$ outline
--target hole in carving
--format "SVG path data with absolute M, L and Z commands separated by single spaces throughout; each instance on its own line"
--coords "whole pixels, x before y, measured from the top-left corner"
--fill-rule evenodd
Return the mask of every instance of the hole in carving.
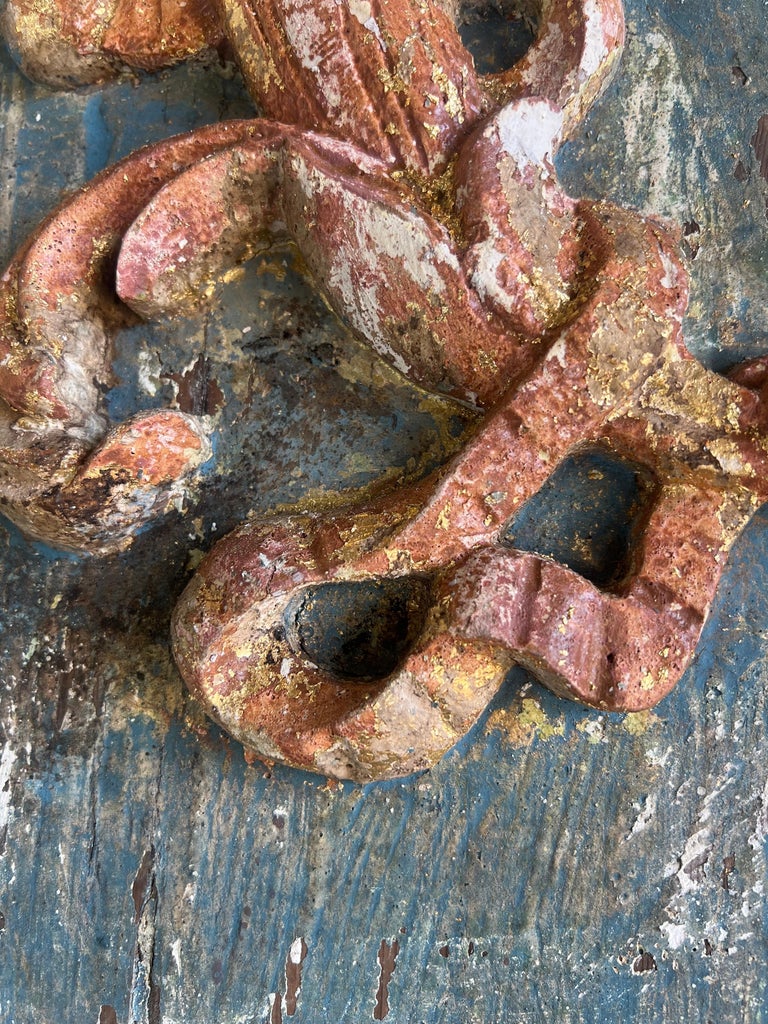
M 384 678 L 396 669 L 423 628 L 431 593 L 430 582 L 421 578 L 420 577 L 380 578 L 367 581 L 319 584 L 304 589 L 292 599 L 285 611 L 284 620 L 290 645 L 297 653 L 301 652 L 320 668 L 342 679 L 368 681 Z
M 603 589 L 615 588 L 631 573 L 633 566 L 633 550 L 642 529 L 656 490 L 654 475 L 644 466 L 620 459 L 603 449 L 589 448 L 574 453 L 562 462 L 535 496 L 524 505 L 503 533 L 502 544 L 550 557 L 570 568 Z
M 114 340 L 112 368 L 115 382 L 104 398 L 105 412 L 117 423 L 147 408 L 177 407 L 187 412 L 213 412 L 215 461 L 208 469 L 195 514 L 217 524 L 218 535 L 234 527 L 251 509 L 299 501 L 309 488 L 324 491 L 351 490 L 377 480 L 426 475 L 457 449 L 476 415 L 446 399 L 428 399 L 383 362 L 371 347 L 351 335 L 331 312 L 306 274 L 294 249 L 272 250 L 248 263 L 218 290 L 209 308 L 197 318 L 167 318 L 120 331 Z M 266 451 L 281 452 L 281 458 L 265 458 Z M 336 410 L 333 416 L 320 414 L 323 408 Z
M 470 1 L 459 6 L 458 29 L 461 40 L 472 56 L 479 74 L 493 74 L 508 70 L 524 56 L 537 36 L 540 2 L 493 0 L 478 3 Z

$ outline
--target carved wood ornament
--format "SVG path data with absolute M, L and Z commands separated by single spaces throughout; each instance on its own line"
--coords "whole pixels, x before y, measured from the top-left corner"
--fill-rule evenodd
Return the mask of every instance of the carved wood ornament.
M 105 420 L 99 396 L 109 377 L 110 339 L 129 307 L 143 317 L 195 309 L 211 279 L 264 247 L 287 240 L 296 246 L 317 286 L 346 325 L 412 381 L 488 410 L 465 448 L 442 470 L 415 484 L 335 512 L 306 512 L 251 519 L 218 544 L 202 563 L 177 606 L 173 625 L 175 658 L 188 685 L 214 719 L 259 756 L 340 778 L 366 780 L 401 776 L 434 764 L 473 724 L 515 662 L 524 665 L 559 695 L 614 712 L 647 709 L 671 691 L 692 656 L 730 547 L 767 492 L 766 362 L 755 361 L 726 378 L 707 370 L 687 353 L 680 328 L 689 290 L 675 242 L 658 223 L 607 203 L 573 199 L 559 185 L 552 161 L 561 142 L 576 130 L 617 63 L 625 34 L 621 0 L 544 0 L 535 6 L 539 33 L 524 58 L 506 73 L 479 76 L 456 31 L 456 12 L 432 0 L 241 0 L 72 3 L 68 0 L 7 0 L 3 29 L 25 70 L 55 85 L 97 81 L 126 65 L 152 69 L 212 47 L 231 47 L 263 118 L 219 124 L 142 149 L 100 175 L 57 209 L 26 242 L 2 277 L 0 311 L 0 504 L 28 534 L 62 547 L 99 554 L 129 544 L 137 528 L 170 507 L 211 452 L 203 421 L 176 411 L 150 411 L 114 427 Z M 652 494 L 626 577 L 603 589 L 561 564 L 504 543 L 506 525 L 567 456 L 591 444 L 645 467 Z M 314 595 L 327 586 L 367 593 L 375 607 L 395 607 L 404 625 L 387 672 L 373 679 L 316 662 L 304 623 Z

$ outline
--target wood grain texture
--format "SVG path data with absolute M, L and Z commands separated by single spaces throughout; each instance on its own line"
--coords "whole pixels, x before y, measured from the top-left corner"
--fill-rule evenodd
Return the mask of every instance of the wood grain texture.
M 516 672 L 474 731 L 430 773 L 394 784 L 330 787 L 316 777 L 246 763 L 241 748 L 207 723 L 183 691 L 167 647 L 170 608 L 201 551 L 248 513 L 307 495 L 422 472 L 449 453 L 467 420 L 461 410 L 412 390 L 349 338 L 298 276 L 287 253 L 274 253 L 233 282 L 202 321 L 127 330 L 118 341 L 108 408 L 115 417 L 170 402 L 217 411 L 217 460 L 194 507 L 142 535 L 130 553 L 101 561 L 60 556 L 1 524 L 0 1019 L 11 1024 L 327 1024 L 383 1019 L 401 1024 L 767 1021 L 768 704 L 768 513 L 759 513 L 732 555 L 694 664 L 674 693 L 649 715 L 614 719 L 560 702 Z M 627 0 L 628 45 L 619 76 L 580 136 L 561 154 L 561 175 L 573 193 L 603 196 L 682 224 L 694 288 L 686 335 L 709 362 L 721 367 L 768 349 L 768 183 L 761 169 L 760 126 L 768 112 L 763 0 L 664 0 L 653 6 Z M 144 141 L 250 109 L 235 78 L 197 67 L 81 93 L 57 94 L 27 83 L 3 54 L 0 81 L 0 254 L 2 263 L 61 194 Z

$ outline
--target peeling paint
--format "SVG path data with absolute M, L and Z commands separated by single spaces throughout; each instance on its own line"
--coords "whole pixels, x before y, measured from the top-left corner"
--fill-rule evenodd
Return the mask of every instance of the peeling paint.
M 389 984 L 396 968 L 396 961 L 401 946 L 396 938 L 390 943 L 385 940 L 381 941 L 377 958 L 379 966 L 379 979 L 373 1016 L 373 1020 L 384 1020 L 388 1016 L 390 1008 L 389 999 Z
M 522 176 L 529 172 L 532 166 L 543 168 L 557 148 L 563 125 L 563 113 L 547 103 L 541 101 L 525 100 L 504 108 L 495 120 L 493 130 L 498 130 L 504 152 L 516 162 L 518 173 Z
M 657 925 L 663 910 L 656 893 L 665 885 L 658 872 L 658 863 L 683 848 L 684 842 L 677 843 L 675 831 L 695 819 L 701 801 L 695 798 L 697 784 L 711 788 L 711 775 L 722 763 L 725 752 L 734 751 L 743 774 L 732 796 L 724 794 L 723 807 L 711 802 L 711 826 L 716 846 L 706 866 L 708 884 L 685 898 L 690 900 L 690 911 L 684 926 L 672 923 L 669 928 L 681 927 L 683 938 L 672 957 L 657 957 L 661 975 L 647 974 L 645 978 L 621 978 L 621 982 L 646 1007 L 657 1007 L 659 999 L 677 1019 L 685 1019 L 685 1013 L 709 1010 L 722 1020 L 730 1019 L 721 1009 L 742 1000 L 742 1013 L 759 1015 L 763 1005 L 758 1002 L 761 940 L 748 920 L 742 918 L 741 887 L 747 885 L 753 896 L 752 908 L 758 907 L 760 892 L 749 883 L 763 873 L 768 797 L 763 787 L 763 736 L 761 717 L 765 705 L 761 694 L 764 666 L 748 652 L 755 636 L 753 621 L 762 615 L 759 588 L 755 583 L 753 619 L 738 617 L 736 634 L 718 630 L 718 641 L 704 650 L 701 662 L 691 671 L 690 685 L 697 693 L 695 700 L 684 694 L 676 695 L 662 708 L 663 719 L 654 719 L 653 749 L 646 750 L 647 741 L 631 745 L 621 731 L 646 716 L 633 716 L 612 730 L 616 735 L 617 747 L 589 749 L 582 743 L 586 759 L 580 767 L 585 784 L 594 780 L 589 800 L 580 811 L 587 820 L 601 811 L 615 810 L 619 801 L 629 815 L 626 823 L 631 823 L 638 812 L 632 809 L 650 780 L 658 785 L 663 816 L 657 824 L 670 832 L 645 833 L 644 840 L 654 839 L 654 844 L 643 847 L 642 860 L 629 858 L 608 849 L 609 862 L 592 865 L 572 842 L 588 843 L 588 838 L 570 833 L 572 819 L 558 820 L 554 829 L 526 810 L 525 803 L 534 800 L 539 789 L 526 773 L 527 767 L 542 780 L 560 779 L 573 766 L 569 760 L 571 744 L 550 744 L 546 752 L 541 748 L 508 765 L 480 760 L 485 748 L 481 738 L 471 746 L 468 757 L 437 768 L 425 778 L 435 778 L 433 815 L 411 806 L 413 786 L 397 791 L 404 806 L 402 824 L 396 807 L 393 817 L 399 828 L 371 828 L 364 807 L 357 823 L 343 815 L 333 816 L 313 793 L 305 799 L 308 827 L 327 829 L 325 839 L 301 850 L 298 866 L 307 870 L 310 881 L 327 903 L 324 911 L 328 927 L 337 926 L 340 935 L 358 950 L 360 938 L 370 938 L 367 913 L 374 915 L 375 934 L 385 934 L 384 905 L 390 896 L 393 902 L 403 896 L 398 871 L 414 863 L 412 850 L 419 852 L 418 866 L 433 874 L 422 881 L 416 873 L 407 881 L 432 897 L 431 879 L 438 880 L 434 894 L 448 901 L 443 916 L 437 906 L 428 923 L 440 926 L 439 934 L 451 935 L 451 960 L 433 954 L 445 978 L 463 958 L 474 915 L 479 912 L 477 898 L 488 894 L 485 882 L 469 857 L 457 865 L 449 861 L 450 845 L 430 851 L 425 838 L 439 835 L 450 840 L 465 835 L 465 811 L 471 816 L 473 802 L 494 793 L 494 785 L 505 791 L 503 797 L 494 797 L 478 831 L 488 842 L 497 841 L 491 890 L 513 893 L 519 884 L 520 902 L 514 902 L 514 928 L 509 924 L 510 934 L 498 937 L 499 954 L 495 972 L 487 979 L 474 968 L 451 976 L 442 986 L 434 980 L 433 964 L 416 980 L 398 976 L 398 999 L 405 993 L 422 1001 L 418 1009 L 427 1014 L 441 1005 L 440 999 L 452 999 L 464 1020 L 487 1024 L 488 1020 L 505 1019 L 504 1007 L 522 1018 L 540 993 L 550 999 L 558 992 L 564 995 L 557 1008 L 566 1021 L 606 1007 L 612 1012 L 624 1006 L 637 1009 L 637 1002 L 628 1002 L 621 988 L 612 982 L 610 971 L 603 973 L 605 942 L 613 942 L 629 916 L 648 932 Z M 274 789 L 288 785 L 287 773 L 276 772 L 266 791 L 252 783 L 261 782 L 261 772 L 248 771 L 244 787 L 238 771 L 237 745 L 232 745 L 232 761 L 220 762 L 215 750 L 198 751 L 179 738 L 174 726 L 173 741 L 166 754 L 172 766 L 185 769 L 182 781 L 166 778 L 169 803 L 177 791 L 183 801 L 195 787 L 201 791 L 216 784 L 220 792 L 214 806 L 219 833 L 212 832 L 208 838 L 205 857 L 191 848 L 189 870 L 201 868 L 206 856 L 226 854 L 230 823 L 243 828 L 239 839 L 245 843 L 260 833 L 250 831 L 260 812 L 260 802 L 266 809 L 266 835 L 270 836 L 269 816 L 275 807 Z M 163 671 L 154 674 L 150 713 L 141 713 L 142 688 L 138 684 L 128 712 L 122 706 L 123 686 L 113 685 L 107 709 L 111 717 L 105 727 L 113 745 L 121 735 L 139 734 L 147 744 L 167 735 L 167 717 L 163 717 L 161 696 L 164 676 L 173 706 L 179 703 L 180 688 L 165 660 Z M 182 831 L 171 833 L 174 842 L 167 850 L 181 869 L 177 885 L 180 893 L 188 883 L 187 897 L 197 891 L 195 905 L 184 907 L 184 918 L 166 918 L 166 935 L 173 924 L 193 938 L 206 921 L 197 914 L 207 900 L 217 900 L 222 912 L 229 912 L 241 896 L 205 877 L 187 883 L 185 853 L 177 852 L 200 829 L 205 832 L 205 818 L 182 824 Z M 262 968 L 257 945 L 235 955 L 229 979 L 234 1000 L 238 991 L 251 993 Z M 128 751 L 121 775 L 109 775 L 110 784 L 123 784 L 122 775 L 128 772 L 131 804 L 137 825 L 148 806 L 138 785 L 145 770 L 143 750 Z M 189 1018 L 182 1013 L 183 999 L 195 1006 L 195 980 L 188 965 L 184 982 L 165 994 L 168 1007 L 164 1018 L 168 1023 L 187 1024 Z M 564 891 L 556 876 L 548 876 L 550 888 L 536 888 L 536 882 L 552 848 L 553 836 L 568 847 L 566 863 L 573 865 L 563 873 L 568 886 Z M 263 919 L 264 935 L 292 936 L 290 919 L 265 896 L 263 909 L 255 905 L 254 921 Z M 356 876 L 350 872 L 350 864 L 363 870 L 362 855 L 371 853 L 364 870 L 371 876 L 376 872 L 377 888 L 371 893 L 364 881 L 359 895 L 342 906 L 337 897 L 343 879 L 351 886 Z M 631 902 L 619 910 L 613 903 L 614 917 L 602 917 L 597 911 L 613 898 L 599 887 L 615 871 L 624 871 L 623 886 Z M 42 780 L 47 783 L 64 766 L 72 763 L 72 754 L 37 749 L 33 755 L 41 761 Z M 16 860 L 19 866 L 39 833 L 35 815 L 26 823 L 32 827 L 26 839 L 17 816 L 11 814 L 11 826 L 15 828 Z M 732 839 L 742 842 L 751 831 L 750 850 L 739 847 L 738 870 L 730 873 L 730 893 L 721 888 L 724 858 L 730 855 Z M 263 998 L 252 1008 L 244 1006 L 230 1012 L 226 1024 L 250 1024 L 265 1017 Z M 707 246 L 717 249 L 721 246 L 719 229 L 708 205 L 701 220 Z M 493 897 L 482 910 L 494 927 L 497 922 L 503 926 L 501 906 L 506 896 Z M 95 905 L 96 921 L 113 925 L 115 920 L 108 917 L 109 889 L 100 893 L 105 903 Z M 693 774 L 693 785 L 681 794 L 670 810 L 667 806 L 683 773 Z M 702 973 L 697 962 L 703 956 L 702 937 L 705 933 L 713 949 L 707 975 Z M 328 992 L 335 1020 L 344 1020 L 343 1000 L 329 988 Z M 62 983 L 52 977 L 33 994 L 41 1002 Z M 467 930 L 454 937 L 451 931 L 453 913 L 468 916 Z M 344 856 L 329 838 L 334 825 L 342 832 L 349 849 Z M 737 716 L 745 723 L 737 734 L 732 731 L 731 701 L 748 712 Z M 361 970 L 370 1014 L 371 963 L 363 970 L 359 963 L 354 970 Z M 17 976 L 20 999 L 28 970 L 36 969 L 31 955 Z M 57 922 L 41 919 L 39 933 L 43 935 L 43 923 L 56 944 L 60 941 Z M 73 855 L 78 851 L 78 833 L 66 821 L 62 850 L 71 834 Z M 221 1017 L 209 1011 L 211 997 L 207 991 L 200 998 L 201 1011 L 211 1021 Z M 298 876 L 287 870 L 277 893 L 290 892 Z M 38 860 L 39 897 L 47 896 L 44 861 Z M 153 658 L 131 657 L 127 671 L 130 675 L 142 663 L 146 669 Z M 26 700 L 35 715 L 41 713 L 41 695 L 32 692 Z M 423 919 L 419 936 L 433 955 L 432 936 Z M 77 899 L 83 894 L 65 888 L 58 909 Z M 246 881 L 263 873 L 250 861 L 243 870 Z M 382 856 L 382 849 L 396 842 L 397 857 L 391 862 Z M 487 999 L 496 1000 L 503 1012 L 484 1015 Z M 579 806 L 579 786 L 564 791 L 573 806 Z M 351 1002 L 359 998 L 356 985 L 349 985 L 342 995 Z M 720 901 L 716 911 L 706 904 L 710 887 Z M 511 966 L 501 969 L 501 954 L 514 950 Z M 114 665 L 121 666 L 126 646 L 123 642 L 114 655 Z M 324 1008 L 318 996 L 313 1004 L 315 1016 L 322 1019 Z M 69 614 L 70 593 L 58 609 L 61 617 Z M 554 905 L 558 910 L 548 937 L 546 923 Z M 292 779 L 288 788 L 302 793 L 306 783 Z M 709 692 L 716 685 L 725 691 L 728 703 Z M 460 885 L 469 881 L 466 891 L 475 895 L 462 903 Z M 536 837 L 537 858 L 528 858 L 532 834 Z M 706 714 L 697 701 L 701 693 L 710 698 Z M 739 578 L 730 578 L 728 590 L 739 593 Z M 33 900 L 35 889 L 24 891 L 17 881 L 15 890 Z M 365 795 L 369 805 L 378 801 L 375 787 Z M 41 823 L 55 821 L 49 808 L 41 814 Z M 88 1002 L 94 1017 L 100 1002 L 98 996 Z M 747 574 L 756 572 L 758 558 L 750 559 Z M 716 744 L 712 744 L 708 726 L 717 727 Z M 336 911 L 350 910 L 348 919 L 335 918 Z M 422 846 L 411 833 L 423 828 Z M 236 805 L 235 796 L 246 794 L 245 805 Z M 99 950 L 93 943 L 92 962 L 98 962 Z M 352 806 L 351 797 L 337 797 L 348 808 Z M 23 743 L 13 740 L 21 761 Z M 729 937 L 719 925 L 722 921 L 733 931 Z M 610 769 L 610 786 L 599 785 L 606 782 L 605 767 Z M 599 949 L 597 957 L 587 947 L 590 941 Z M 27 948 L 15 954 L 9 949 L 9 957 L 27 955 Z M 157 658 L 164 654 L 160 644 L 153 649 Z M 111 634 L 105 630 L 103 643 L 111 643 Z M 237 851 L 232 847 L 233 864 L 238 867 Z M 400 1005 L 390 1010 L 390 1018 L 396 1018 Z M 716 664 L 714 676 L 709 667 L 712 656 Z M 333 869 L 329 880 L 323 875 L 330 865 Z M 66 877 L 61 878 L 63 886 L 74 884 Z M 753 543 L 750 554 L 763 548 Z M 311 1013 L 306 1003 L 298 1012 Z M 636 173 L 628 163 L 627 177 Z M 560 857 L 562 847 L 555 847 L 555 857 Z M 723 964 L 731 957 L 731 972 Z M 493 823 L 496 814 L 502 815 L 501 822 Z M 89 934 L 83 933 L 84 944 L 89 942 Z M 740 815 L 746 819 L 740 832 Z M 114 998 L 105 991 L 100 998 Z M 742 136 L 747 141 L 751 127 Z M 722 281 L 724 291 L 731 285 Z M 676 889 L 674 876 L 669 884 Z M 758 967 L 750 967 L 757 957 Z M 648 979 L 651 985 L 639 987 Z M 174 971 L 168 956 L 171 976 Z M 56 1019 L 56 1007 L 50 1013 Z
M 286 1014 L 291 1017 L 296 1013 L 299 997 L 301 993 L 302 971 L 302 966 L 308 951 L 307 945 L 303 938 L 299 937 L 292 942 L 286 962 L 285 971 L 286 993 L 284 1002 Z
M 634 822 L 630 831 L 623 841 L 625 842 L 643 832 L 653 821 L 656 815 L 658 807 L 658 793 L 654 792 L 649 794 L 645 801 L 644 805 L 638 814 Z
M 553 721 L 535 698 L 528 697 L 522 699 L 519 705 L 493 711 L 488 718 L 486 728 L 490 730 L 498 730 L 504 733 L 507 740 L 514 746 L 528 746 L 535 738 L 544 741 L 565 735 L 565 720 L 563 715 Z
M 643 735 L 659 724 L 659 717 L 652 711 L 643 711 L 628 714 L 621 720 L 621 728 L 631 735 L 638 736 Z
M 12 748 L 9 742 L 5 742 L 0 757 L 0 834 L 7 828 L 11 815 L 12 784 L 13 770 L 18 758 L 17 754 Z
M 760 118 L 755 132 L 750 141 L 753 148 L 761 176 L 768 182 L 768 113 Z

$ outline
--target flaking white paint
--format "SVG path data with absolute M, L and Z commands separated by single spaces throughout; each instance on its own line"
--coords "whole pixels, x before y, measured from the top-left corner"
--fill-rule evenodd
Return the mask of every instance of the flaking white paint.
M 497 115 L 494 123 L 504 150 L 517 165 L 518 172 L 522 175 L 532 166 L 539 170 L 556 150 L 563 129 L 563 112 L 544 100 L 526 99 L 507 106 Z
M 7 741 L 0 756 L 0 829 L 5 828 L 10 821 L 12 788 L 10 784 L 11 775 L 15 764 L 18 759 L 17 754 Z
M 582 53 L 577 73 L 579 83 L 588 82 L 599 70 L 609 55 L 608 47 L 606 45 L 604 27 L 604 17 L 600 0 L 584 0 L 585 33 Z
M 656 814 L 658 806 L 658 793 L 654 792 L 648 794 L 643 807 L 636 819 L 625 841 L 641 833 L 647 828 L 654 818 Z

